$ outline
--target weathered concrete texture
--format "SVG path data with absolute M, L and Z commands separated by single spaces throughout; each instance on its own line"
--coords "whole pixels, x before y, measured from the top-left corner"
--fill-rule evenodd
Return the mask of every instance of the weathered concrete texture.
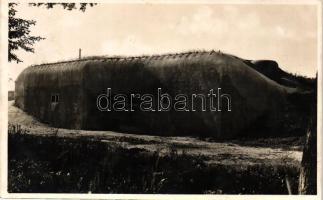
M 107 130 L 165 135 L 185 135 L 208 136 L 219 138 L 225 138 L 248 135 L 252 131 L 259 130 L 259 134 L 276 134 L 283 117 L 283 110 L 286 100 L 287 89 L 247 66 L 241 59 L 225 54 L 213 52 L 191 52 L 181 54 L 154 56 L 115 58 L 99 57 L 73 61 L 33 66 L 26 69 L 18 78 L 16 84 L 16 105 L 31 114 L 43 121 L 59 127 L 86 129 Z M 111 88 L 113 94 L 125 94 L 129 96 L 133 93 L 157 95 L 157 88 L 162 88 L 162 93 L 167 93 L 173 97 L 177 94 L 207 94 L 212 89 L 222 88 L 223 92 L 231 95 L 232 103 L 232 111 L 213 112 L 209 111 L 183 112 L 144 112 L 140 111 L 130 112 L 102 112 L 97 109 L 96 100 L 100 94 L 106 93 L 107 88 Z M 58 93 L 60 97 L 60 102 L 53 106 L 50 99 L 52 93 Z
M 83 82 L 83 69 L 87 62 L 87 61 L 78 62 L 62 63 L 44 65 L 32 66 L 23 71 L 18 78 L 16 82 L 16 89 L 15 104 L 27 112 L 35 116 L 44 122 L 50 123 L 51 125 L 59 127 L 82 128 L 82 122 L 84 109 L 84 105 L 82 104 L 83 88 L 82 86 Z M 59 94 L 60 99 L 59 103 L 52 103 L 51 98 L 53 94 Z

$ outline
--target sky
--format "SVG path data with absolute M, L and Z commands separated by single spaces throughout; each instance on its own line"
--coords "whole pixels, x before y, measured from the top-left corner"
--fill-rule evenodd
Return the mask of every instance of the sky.
M 41 7 L 31 7 L 26 4 L 19 4 L 17 15 L 22 18 L 35 20 L 37 24 L 31 28 L 31 35 L 47 38 L 34 45 L 35 53 L 29 53 L 22 51 L 15 52 L 24 62 L 18 64 L 14 62 L 9 63 L 9 76 L 13 81 L 9 81 L 9 89 L 14 89 L 14 81 L 23 69 L 33 64 L 78 58 L 78 48 L 82 48 L 82 56 L 113 55 L 135 55 L 177 52 L 192 50 L 218 50 L 247 59 L 269 59 L 276 60 L 282 69 L 294 73 L 314 77 L 317 70 L 317 45 L 318 41 L 317 28 L 317 6 L 311 5 L 247 4 L 156 4 L 113 4 L 101 3 L 82 12 L 77 10 L 68 11 L 58 7 L 49 10 Z

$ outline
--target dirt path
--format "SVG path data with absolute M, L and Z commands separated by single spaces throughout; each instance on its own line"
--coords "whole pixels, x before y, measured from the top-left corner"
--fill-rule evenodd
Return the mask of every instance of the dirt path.
M 49 127 L 48 125 L 41 123 L 31 116 L 27 114 L 18 108 L 13 106 L 12 100 L 9 104 L 9 124 L 18 124 L 23 128 L 28 130 L 29 134 L 42 135 L 55 135 L 58 137 L 73 137 L 71 138 L 86 137 L 89 139 L 98 139 L 103 142 L 121 145 L 125 148 L 138 148 L 153 152 L 158 150 L 162 153 L 176 150 L 179 153 L 185 153 L 198 156 L 203 156 L 208 164 L 246 165 L 262 164 L 275 165 L 299 165 L 301 160 L 302 153 L 299 149 L 299 146 L 292 146 L 286 150 L 286 148 L 281 148 L 277 147 L 273 148 L 269 146 L 263 147 L 256 145 L 259 147 L 253 147 L 249 145 L 238 144 L 233 142 L 210 142 L 191 137 L 168 137 L 120 133 L 111 131 L 92 131 L 78 130 L 60 129 Z M 281 139 L 273 139 L 278 141 Z

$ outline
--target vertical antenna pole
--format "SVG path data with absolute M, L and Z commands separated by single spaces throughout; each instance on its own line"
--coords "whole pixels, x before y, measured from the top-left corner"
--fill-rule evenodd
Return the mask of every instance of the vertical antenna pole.
M 81 59 L 81 48 L 79 48 L 79 59 Z

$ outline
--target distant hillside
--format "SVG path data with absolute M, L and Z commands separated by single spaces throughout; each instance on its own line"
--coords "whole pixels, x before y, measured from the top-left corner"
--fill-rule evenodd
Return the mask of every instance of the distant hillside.
M 281 69 L 276 61 L 270 60 L 244 60 L 245 63 L 257 71 L 263 74 L 272 80 L 282 85 L 289 87 L 297 88 L 305 90 L 311 90 L 315 86 L 316 82 L 315 78 L 310 78 L 303 76 L 289 73 Z

